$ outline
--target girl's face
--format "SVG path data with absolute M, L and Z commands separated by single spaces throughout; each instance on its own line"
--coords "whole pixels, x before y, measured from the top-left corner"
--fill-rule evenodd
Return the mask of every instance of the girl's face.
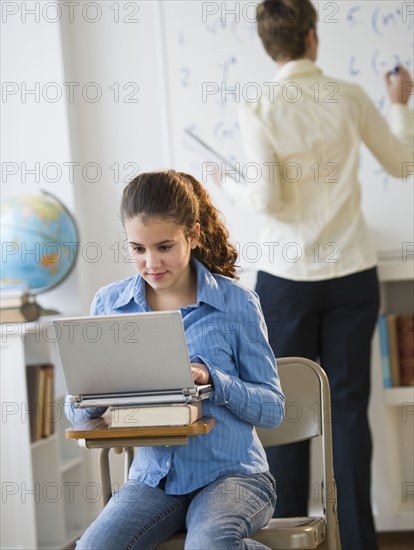
M 191 236 L 187 238 L 182 227 L 174 222 L 158 217 L 147 218 L 144 223 L 140 217 L 134 217 L 125 221 L 125 225 L 130 253 L 130 257 L 137 271 L 155 291 L 166 291 L 183 290 L 183 286 L 189 281 L 190 271 L 189 263 L 192 249 L 196 247 L 199 239 L 200 227 L 198 223 L 194 226 Z

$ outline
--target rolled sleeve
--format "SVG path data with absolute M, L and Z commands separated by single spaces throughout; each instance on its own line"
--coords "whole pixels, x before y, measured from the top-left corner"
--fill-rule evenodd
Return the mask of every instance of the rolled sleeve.
M 213 404 L 218 405 L 225 405 L 227 401 L 226 396 L 226 392 L 228 396 L 228 388 L 226 391 L 226 384 L 229 385 L 229 377 L 223 373 L 219 373 L 215 368 L 209 365 L 209 361 L 205 358 L 201 356 L 196 356 L 191 359 L 191 363 L 201 363 L 205 365 L 211 375 L 214 392 L 210 399 Z
M 284 398 L 278 377 L 275 357 L 267 339 L 267 331 L 258 297 L 253 291 L 245 292 L 242 309 L 232 314 L 240 321 L 236 323 L 230 323 L 238 326 L 238 330 L 226 331 L 222 334 L 217 328 L 221 325 L 216 322 L 216 330 L 209 333 L 209 342 L 210 350 L 222 348 L 224 356 L 233 357 L 233 364 L 227 362 L 217 363 L 207 351 L 194 356 L 194 361 L 204 363 L 211 374 L 214 387 L 214 396 L 210 399 L 213 404 L 223 406 L 236 417 L 240 420 L 252 425 L 269 428 L 277 426 L 283 418 L 284 408 Z

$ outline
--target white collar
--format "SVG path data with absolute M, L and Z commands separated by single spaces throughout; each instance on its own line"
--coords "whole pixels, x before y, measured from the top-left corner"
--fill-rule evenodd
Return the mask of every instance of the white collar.
M 309 59 L 305 58 L 290 61 L 280 66 L 276 74 L 275 80 L 283 80 L 290 79 L 295 76 L 312 74 L 313 73 L 322 74 L 322 71 L 316 66 L 314 62 Z

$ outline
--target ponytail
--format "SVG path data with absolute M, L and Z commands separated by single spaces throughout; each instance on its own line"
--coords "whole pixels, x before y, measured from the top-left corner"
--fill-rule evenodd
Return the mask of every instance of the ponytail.
M 194 193 L 197 197 L 199 205 L 199 221 L 201 228 L 200 237 L 198 245 L 193 251 L 193 256 L 206 266 L 211 272 L 220 274 L 233 278 L 237 278 L 236 275 L 235 263 L 237 259 L 237 249 L 228 241 L 229 235 L 229 231 L 221 220 L 218 212 L 204 188 L 198 180 L 189 174 L 181 173 L 177 174 L 188 182 L 192 187 Z

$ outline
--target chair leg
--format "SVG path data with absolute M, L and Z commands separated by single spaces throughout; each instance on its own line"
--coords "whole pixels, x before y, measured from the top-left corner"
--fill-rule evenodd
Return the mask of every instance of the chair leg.
M 125 453 L 125 463 L 124 478 L 124 482 L 126 483 L 128 479 L 129 472 L 134 456 L 134 448 L 132 447 L 127 447 L 124 449 Z
M 101 478 L 102 490 L 103 501 L 104 507 L 110 499 L 112 494 L 111 491 L 111 484 L 109 462 L 109 456 L 108 458 L 110 448 L 101 448 L 100 451 L 99 458 Z

